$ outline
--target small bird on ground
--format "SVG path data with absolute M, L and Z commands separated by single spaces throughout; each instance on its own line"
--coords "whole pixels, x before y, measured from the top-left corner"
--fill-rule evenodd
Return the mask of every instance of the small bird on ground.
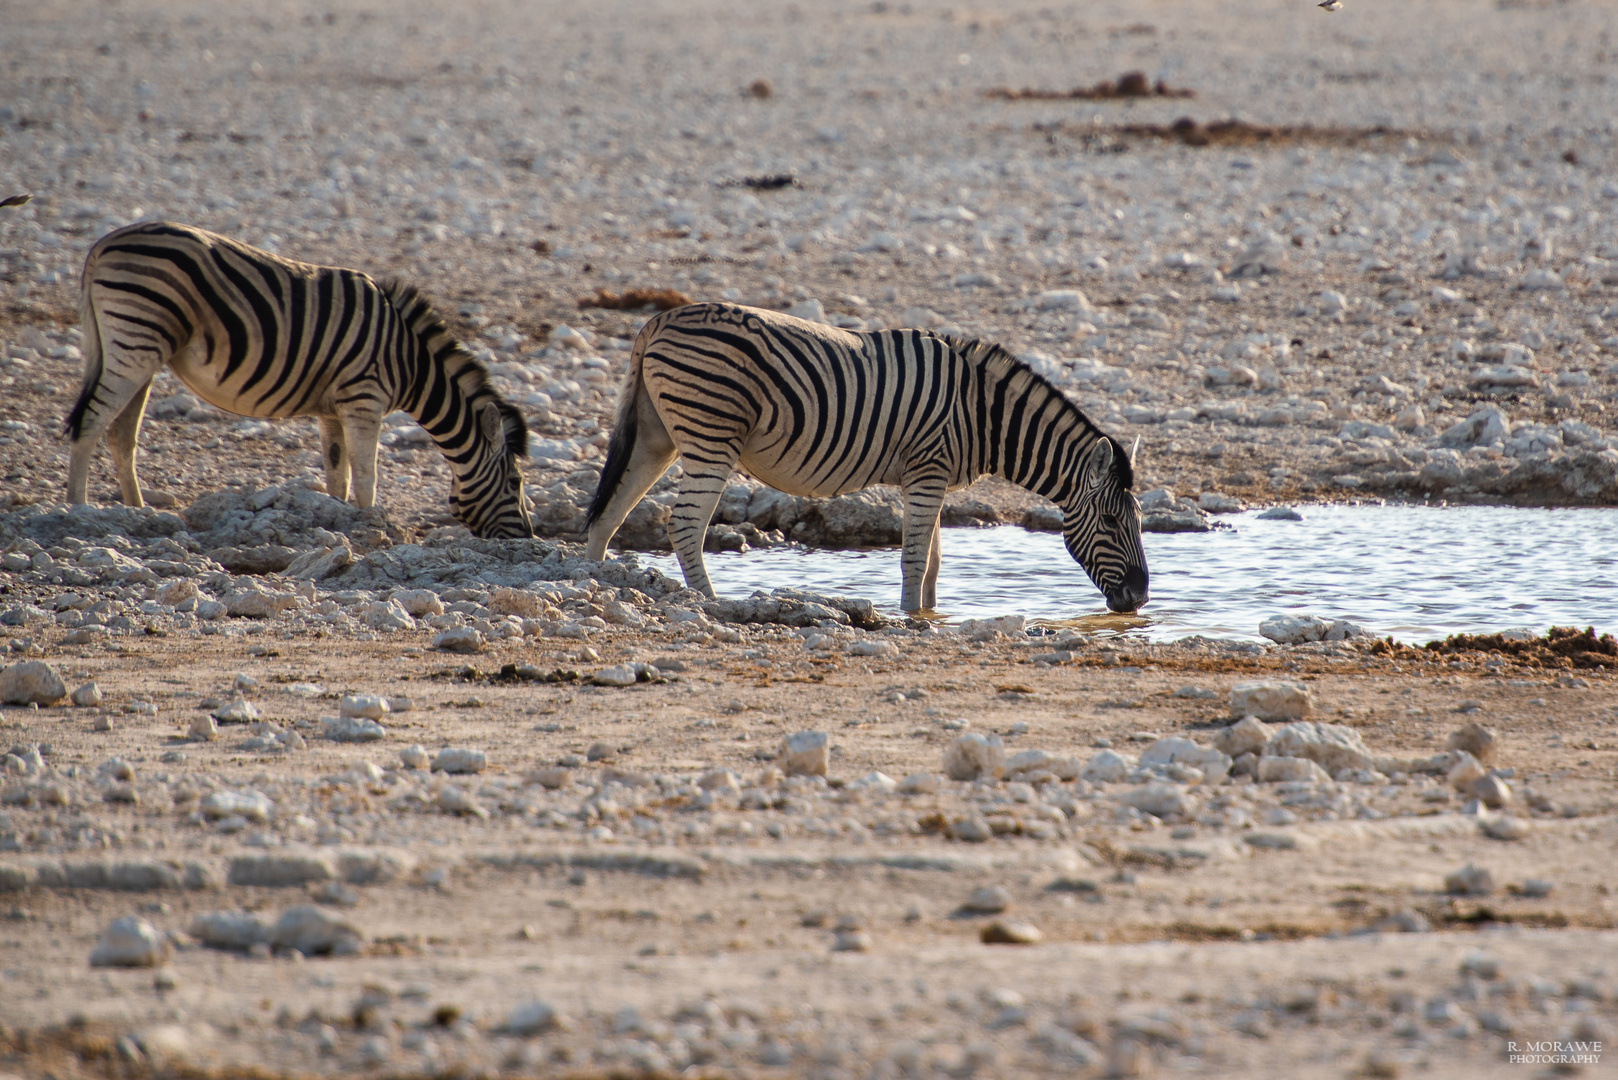
M 1342 8 L 1341 0 L 1323 0 L 1317 6 L 1328 12 L 1334 12 Z

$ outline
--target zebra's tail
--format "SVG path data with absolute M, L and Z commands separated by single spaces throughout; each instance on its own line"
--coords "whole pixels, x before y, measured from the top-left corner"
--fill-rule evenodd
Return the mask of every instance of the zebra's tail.
M 82 286 L 80 310 L 83 333 L 81 344 L 84 363 L 84 371 L 79 397 L 64 422 L 63 432 L 76 442 L 80 437 L 85 417 L 93 401 L 103 373 L 103 344 L 99 324 L 90 295 L 90 274 L 86 272 Z
M 632 356 L 630 375 L 623 388 L 616 410 L 613 429 L 608 446 L 607 455 L 597 487 L 587 514 L 587 528 L 594 525 L 604 513 L 625 474 L 636 445 L 638 421 L 637 400 L 641 383 L 641 341 L 637 340 Z

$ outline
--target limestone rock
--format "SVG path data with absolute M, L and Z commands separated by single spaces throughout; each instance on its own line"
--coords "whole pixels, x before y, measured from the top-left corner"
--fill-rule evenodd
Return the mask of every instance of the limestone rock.
M 428 589 L 413 589 L 411 590 L 400 590 L 393 593 L 390 599 L 401 606 L 408 615 L 417 618 L 444 614 L 444 606 L 437 594 Z
M 616 687 L 625 687 L 633 685 L 638 681 L 637 673 L 631 665 L 614 665 L 602 669 L 596 672 L 591 678 L 592 683 L 599 686 Z
M 418 744 L 400 750 L 399 755 L 402 766 L 407 769 L 416 770 L 428 767 L 430 760 L 429 756 L 423 747 Z
M 550 1030 L 558 1024 L 557 1013 L 551 1005 L 541 1000 L 534 999 L 524 1002 L 514 1007 L 507 1016 L 503 1029 L 506 1033 L 524 1037 L 540 1034 Z
M 243 855 L 232 859 L 227 872 L 228 884 L 239 886 L 288 887 L 337 879 L 337 874 L 332 861 L 324 855 L 310 853 L 283 852 L 272 854 Z
M 104 695 L 96 682 L 90 681 L 76 688 L 71 695 L 71 700 L 75 706 L 84 707 L 98 707 L 104 702 Z
M 777 763 L 784 773 L 789 776 L 799 775 L 826 776 L 829 765 L 828 733 L 817 731 L 800 731 L 784 737 Z
M 943 761 L 943 771 L 951 780 L 970 781 L 982 779 L 997 780 L 1004 775 L 1006 768 L 1005 754 L 1000 738 L 996 735 L 985 735 L 978 733 L 967 733 L 957 737 L 946 750 Z
M 1479 764 L 1486 767 L 1492 766 L 1497 759 L 1500 745 L 1500 740 L 1496 732 L 1476 722 L 1471 722 L 1449 735 L 1444 749 L 1452 751 L 1463 751 L 1470 754 Z
M 1011 904 L 1011 896 L 1007 890 L 999 886 L 985 886 L 973 891 L 962 905 L 962 911 L 977 914 L 999 914 L 1008 909 Z
M 466 748 L 447 747 L 440 750 L 431 763 L 431 771 L 452 774 L 470 774 L 483 772 L 487 767 L 487 757 L 484 751 Z
M 354 923 L 324 908 L 313 905 L 297 905 L 284 911 L 270 932 L 270 944 L 278 950 L 296 950 L 305 955 L 353 955 L 362 951 L 364 935 Z
M 1180 815 L 1187 816 L 1195 812 L 1196 801 L 1181 785 L 1170 783 L 1149 783 L 1120 793 L 1116 798 L 1121 804 L 1130 806 L 1154 817 L 1165 818 Z
M 1134 765 L 1134 761 L 1126 756 L 1105 748 L 1094 755 L 1086 762 L 1081 774 L 1086 781 L 1104 783 L 1115 783 L 1121 781 Z
M 375 720 L 348 716 L 322 717 L 320 722 L 322 734 L 325 738 L 340 742 L 366 742 L 382 740 L 386 735 L 386 728 Z
M 1262 754 L 1270 736 L 1270 729 L 1255 716 L 1247 716 L 1214 734 L 1213 741 L 1216 749 L 1234 759 L 1246 754 Z
M 127 916 L 115 920 L 106 928 L 91 954 L 89 963 L 93 967 L 156 967 L 167 963 L 172 950 L 167 939 L 145 920 L 134 916 Z
M 1332 775 L 1346 769 L 1362 769 L 1375 770 L 1377 759 L 1364 744 L 1358 731 L 1349 727 L 1316 722 L 1301 721 L 1286 725 L 1272 735 L 1265 749 L 1266 756 L 1305 758 L 1315 762 Z
M 459 627 L 446 630 L 434 636 L 432 646 L 436 649 L 451 652 L 467 654 L 479 652 L 483 648 L 484 636 L 474 627 Z
M 379 720 L 390 712 L 388 701 L 379 695 L 365 694 L 363 695 L 346 695 L 340 700 L 339 715 L 345 717 Z
M 1018 752 L 1007 759 L 1004 776 L 1008 781 L 1030 775 L 1045 773 L 1061 781 L 1070 781 L 1078 777 L 1083 767 L 1077 757 L 1057 755 L 1043 750 L 1032 749 Z
M 1139 762 L 1141 766 L 1164 766 L 1172 764 L 1186 765 L 1201 771 L 1204 785 L 1216 785 L 1222 783 L 1228 775 L 1232 764 L 1232 758 L 1219 750 L 1202 746 L 1189 739 L 1181 737 L 1160 738 L 1143 752 Z
M 54 704 L 67 696 L 67 688 L 60 676 L 48 663 L 40 660 L 27 660 L 7 667 L 0 671 L 0 703 L 18 705 L 36 704 L 46 706 Z
M 1358 625 L 1344 620 L 1326 620 L 1312 615 L 1290 616 L 1271 617 L 1261 622 L 1259 629 L 1261 635 L 1280 644 L 1293 644 L 1322 641 L 1337 641 L 1366 636 L 1366 631 Z
M 254 792 L 243 793 L 226 790 L 211 793 L 200 800 L 198 809 L 212 821 L 232 816 L 241 816 L 250 821 L 262 823 L 269 820 L 273 813 L 274 807 L 273 801 L 261 794 Z
M 270 941 L 271 927 L 256 916 L 246 912 L 226 911 L 201 912 L 193 918 L 188 933 L 208 947 L 244 952 L 261 943 L 266 944 Z
M 300 606 L 301 598 L 295 593 L 285 593 L 255 589 L 232 592 L 224 598 L 225 609 L 231 616 L 260 619 L 269 619 L 288 611 L 296 610 Z
M 1232 686 L 1230 698 L 1230 715 L 1238 718 L 1255 715 L 1260 720 L 1274 721 L 1301 720 L 1312 712 L 1312 702 L 1308 689 L 1301 683 L 1276 680 L 1256 680 L 1236 683 Z
M 1492 874 L 1486 869 L 1470 863 L 1445 877 L 1445 887 L 1447 892 L 1458 895 L 1485 896 L 1492 894 L 1495 888 Z
M 259 713 L 254 705 L 238 694 L 224 705 L 213 711 L 212 717 L 221 724 L 233 723 L 240 724 L 251 723 L 259 719 Z
M 1310 759 L 1266 755 L 1257 759 L 1257 779 L 1261 782 L 1326 782 L 1331 780 L 1331 775 Z
M 412 631 L 418 628 L 415 620 L 397 600 L 392 599 L 385 601 L 373 601 L 365 607 L 362 621 L 368 628 L 383 632 Z
M 980 932 L 980 941 L 985 944 L 1030 945 L 1038 944 L 1043 938 L 1043 934 L 1034 925 L 1024 922 L 995 920 L 982 928 Z

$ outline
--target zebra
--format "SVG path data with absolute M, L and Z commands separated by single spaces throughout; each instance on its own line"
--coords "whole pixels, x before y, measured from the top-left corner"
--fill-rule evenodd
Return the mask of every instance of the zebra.
M 1063 541 L 1117 613 L 1136 610 L 1148 600 L 1148 571 L 1140 540 L 1141 514 L 1133 488 L 1133 453 L 1098 428 L 1054 386 L 999 345 L 909 329 L 854 333 L 759 308 L 699 302 L 651 318 L 637 336 L 598 487 L 588 512 L 587 558 L 601 560 L 617 527 L 678 455 L 684 472 L 667 528 L 689 588 L 714 596 L 701 554 L 707 526 L 732 470 L 739 464 L 758 480 L 792 495 L 832 496 L 878 484 L 898 485 L 904 497 L 901 606 L 907 613 L 934 609 L 940 561 L 940 515 L 945 495 L 986 474 L 998 475 L 1055 502 L 1064 512 Z
M 85 503 L 91 457 L 104 432 L 112 452 L 124 505 L 144 506 L 135 467 L 136 443 L 152 379 L 166 364 L 195 395 L 226 411 L 262 419 L 312 415 L 319 420 L 322 462 L 330 496 L 347 500 L 352 476 L 355 501 L 362 510 L 375 504 L 377 448 L 382 417 L 400 408 L 419 420 L 449 462 L 453 475 L 450 504 L 453 515 L 481 538 L 524 538 L 533 533 L 517 459 L 527 454 L 528 430 L 522 415 L 489 385 L 487 370 L 455 338 L 415 287 L 390 279 L 379 282 L 356 270 L 298 263 L 195 227 L 155 221 L 119 228 L 94 243 L 85 260 L 81 296 L 84 372 L 80 395 L 63 425 L 71 443 L 68 501 Z

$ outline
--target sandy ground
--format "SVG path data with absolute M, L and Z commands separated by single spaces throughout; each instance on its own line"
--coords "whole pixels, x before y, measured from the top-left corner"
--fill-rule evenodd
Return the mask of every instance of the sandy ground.
M 795 631 L 753 627 L 692 637 L 669 620 L 577 641 L 528 635 L 465 658 L 433 651 L 431 633 L 241 619 L 206 637 L 169 605 L 141 620 L 142 587 L 84 587 L 135 621 L 96 644 L 65 644 L 66 625 L 0 625 L 16 661 L 38 653 L 73 686 L 95 679 L 103 706 L 0 710 L 21 769 L 0 782 L 0 1072 L 30 1077 L 198 1075 L 1229 1076 L 1542 1076 L 1551 1065 L 1512 1061 L 1511 1043 L 1612 1041 L 1618 985 L 1615 876 L 1618 689 L 1610 672 L 1526 666 L 1483 653 L 1093 643 L 1052 664 L 1041 641 L 889 634 L 885 656 L 807 650 Z M 37 199 L 0 214 L 0 510 L 58 501 L 67 453 L 53 433 L 77 390 L 76 277 L 84 249 L 106 229 L 147 215 L 182 219 L 299 257 L 415 279 L 487 359 L 552 456 L 529 466 L 534 489 L 588 488 L 628 341 L 646 314 L 577 307 L 598 289 L 661 288 L 782 308 L 817 301 L 825 319 L 874 328 L 914 320 L 995 338 L 1042 360 L 1110 431 L 1145 437 L 1142 484 L 1263 501 L 1365 497 L 1576 503 L 1575 488 L 1497 483 L 1521 461 L 1605 467 L 1614 409 L 1613 12 L 1599 3 L 1346 5 L 1333 16 L 1305 3 L 1045 5 L 423 4 L 154 4 L 43 4 L 8 13 L 0 45 L 0 183 Z M 1421 758 L 1472 719 L 1498 731 L 1523 839 L 1491 840 L 1440 776 L 1363 783 L 1176 785 L 1192 802 L 1162 817 L 1124 812 L 1129 784 L 940 782 L 935 792 L 888 794 L 860 778 L 935 773 L 962 730 L 1081 759 L 1179 734 L 1207 744 L 1228 720 L 1231 684 L 1252 677 L 1302 680 L 1320 720 L 1355 728 L 1376 754 Z M 319 474 L 311 420 L 258 429 L 187 402 L 165 376 L 142 440 L 144 474 L 161 507 Z M 311 902 L 354 926 L 355 955 L 210 949 L 192 933 L 199 912 L 279 913 Z M 448 474 L 436 453 L 401 438 L 384 451 L 380 501 L 407 539 L 444 524 Z M 254 731 L 188 738 L 242 673 L 262 719 L 308 743 L 295 751 L 248 749 Z M 1006 102 L 986 89 L 1087 87 L 1135 68 L 1196 98 Z M 143 917 L 175 950 L 157 971 L 87 966 L 109 921 Z M 411 698 L 380 743 L 348 746 L 318 735 L 349 692 Z M 504 662 L 590 671 L 625 660 L 657 663 L 668 680 L 625 688 L 500 681 Z M 1196 147 L 1146 129 L 1183 117 L 1311 128 Z M 829 733 L 829 783 L 768 775 L 785 734 Z M 484 750 L 488 771 L 454 779 L 402 767 L 401 748 Z M 3 605 L 59 606 L 60 574 L 0 570 Z M 1446 447 L 1443 432 L 1483 407 L 1505 414 L 1504 440 Z M 275 804 L 262 821 L 203 812 L 209 794 L 259 792 Z M 282 885 L 232 883 L 236 862 L 285 855 Z M 1492 872 L 1491 893 L 1454 895 L 1444 879 L 1470 862 Z M 995 917 L 1037 927 L 1038 945 L 983 944 Z M 744 790 L 703 803 L 698 777 L 730 768 Z M 999 917 L 960 910 L 985 885 L 1009 894 Z M 1032 500 L 991 483 L 978 493 L 1012 518 Z M 976 814 L 996 835 L 978 844 L 952 837 Z M 551 790 L 534 773 L 574 759 L 570 782 Z M 532 1000 L 555 1010 L 551 1025 L 512 1023 Z M 1041 294 L 1074 289 L 1088 306 L 1042 308 Z M 103 454 L 90 491 L 110 503 L 114 484 Z M 781 173 L 798 183 L 770 191 L 733 183 Z M 589 333 L 581 349 L 552 336 L 563 323 Z

